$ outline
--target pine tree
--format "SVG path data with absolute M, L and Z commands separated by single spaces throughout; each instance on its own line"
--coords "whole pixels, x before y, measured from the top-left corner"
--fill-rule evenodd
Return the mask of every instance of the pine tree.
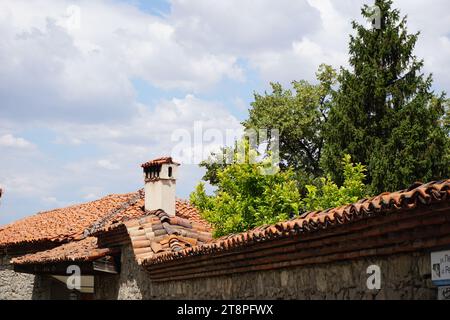
M 407 18 L 400 16 L 399 10 L 393 9 L 391 0 L 377 0 L 374 5 L 379 8 L 380 15 L 374 17 L 374 24 L 372 28 L 368 28 L 354 21 L 352 25 L 357 34 L 350 36 L 349 53 L 350 70 L 342 69 L 339 76 L 340 87 L 335 95 L 324 134 L 326 143 L 322 161 L 322 165 L 335 181 L 342 182 L 340 160 L 344 154 L 350 154 L 353 160 L 368 166 L 368 182 L 373 192 L 391 191 L 408 187 L 412 182 L 439 179 L 449 175 L 450 167 L 448 154 L 449 146 L 449 132 L 443 121 L 445 114 L 445 94 L 436 95 L 432 90 L 432 75 L 426 76 L 422 73 L 423 62 L 414 55 L 414 49 L 420 33 L 409 34 L 407 30 Z M 372 17 L 377 12 L 367 5 L 362 8 L 362 15 L 367 18 Z

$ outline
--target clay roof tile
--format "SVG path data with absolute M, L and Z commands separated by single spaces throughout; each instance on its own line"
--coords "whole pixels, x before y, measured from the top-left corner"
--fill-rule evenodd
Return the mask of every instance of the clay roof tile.
M 336 208 L 313 212 L 307 212 L 291 220 L 282 222 L 269 226 L 259 227 L 249 231 L 216 239 L 189 249 L 185 249 L 174 254 L 167 252 L 163 255 L 155 255 L 152 259 L 144 261 L 144 265 L 149 265 L 158 264 L 183 258 L 193 254 L 209 254 L 233 249 L 242 246 L 247 246 L 253 243 L 264 241 L 280 237 L 288 237 L 294 234 L 299 234 L 328 228 L 332 226 L 349 223 L 356 220 L 378 215 L 381 213 L 391 213 L 395 211 L 412 209 L 417 207 L 439 202 L 450 202 L 450 178 L 448 180 L 423 184 L 416 184 L 407 190 L 390 193 L 384 193 L 368 199 L 361 199 L 356 203 Z

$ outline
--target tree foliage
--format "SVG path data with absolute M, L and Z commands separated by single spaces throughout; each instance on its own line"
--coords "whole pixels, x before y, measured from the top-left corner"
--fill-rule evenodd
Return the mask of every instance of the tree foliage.
M 336 71 L 328 65 L 321 65 L 316 75 L 318 83 L 312 84 L 304 80 L 292 82 L 293 90 L 285 89 L 278 83 L 271 83 L 272 92 L 261 95 L 255 93 L 249 112 L 249 118 L 242 123 L 246 129 L 275 129 L 279 130 L 280 139 L 279 143 L 281 164 L 282 167 L 290 167 L 297 171 L 302 171 L 309 175 L 316 176 L 322 174 L 319 162 L 323 146 L 322 129 L 328 115 L 331 97 L 336 79 Z
M 214 228 L 214 235 L 218 236 L 245 231 L 264 224 L 272 224 L 287 219 L 291 216 L 298 214 L 300 197 L 293 175 L 292 169 L 271 174 L 264 174 L 266 167 L 272 163 L 270 156 L 259 163 L 243 162 L 238 159 L 233 163 L 217 171 L 217 189 L 214 195 L 210 196 L 206 194 L 204 184 L 200 183 L 190 197 L 190 201 L 200 210 L 204 219 L 211 223 Z M 254 158 L 256 151 L 249 150 L 250 156 Z
M 323 145 L 322 127 L 326 121 L 330 106 L 330 102 L 337 75 L 335 70 L 330 66 L 322 64 L 316 74 L 318 84 L 312 84 L 305 80 L 291 82 L 293 89 L 284 89 L 280 83 L 271 83 L 272 91 L 262 95 L 255 92 L 249 113 L 249 118 L 242 123 L 246 130 L 267 130 L 268 134 L 265 141 L 261 136 L 259 143 L 265 143 L 271 138 L 269 131 L 275 129 L 279 131 L 280 167 L 284 169 L 289 167 L 294 169 L 296 179 L 302 185 L 321 174 L 320 161 Z M 217 172 L 227 166 L 224 159 L 233 152 L 232 148 L 224 147 L 218 152 L 212 153 L 208 161 L 204 161 L 199 165 L 207 170 L 203 179 L 213 185 L 218 184 Z
M 364 183 L 366 168 L 360 163 L 352 164 L 350 155 L 345 155 L 341 162 L 343 169 L 344 182 L 340 187 L 329 177 L 322 177 L 318 179 L 317 185 L 306 185 L 307 192 L 306 196 L 301 201 L 301 207 L 303 211 L 314 211 L 337 207 L 355 202 L 365 197 L 367 192 L 366 186 Z
M 207 169 L 204 179 L 218 188 L 213 196 L 207 195 L 202 182 L 191 195 L 191 202 L 199 208 L 204 218 L 214 226 L 216 236 L 244 231 L 260 225 L 284 220 L 300 212 L 322 210 L 354 202 L 371 194 L 402 189 L 419 180 L 426 181 L 447 178 L 450 174 L 450 101 L 446 99 L 445 94 L 436 94 L 432 89 L 432 76 L 422 74 L 423 62 L 414 55 L 414 50 L 419 34 L 408 34 L 406 20 L 397 9 L 392 9 L 392 0 L 376 0 L 375 4 L 381 9 L 380 28 L 369 29 L 353 21 L 354 35 L 350 36 L 349 53 L 350 69 L 341 69 L 338 75 L 330 66 L 321 65 L 317 73 L 318 84 L 312 84 L 306 81 L 293 81 L 291 91 L 276 83 L 272 83 L 272 92 L 254 95 L 248 119 L 242 123 L 246 129 L 279 129 L 281 171 L 273 175 L 260 174 L 272 157 L 266 157 L 264 164 L 252 164 L 248 162 L 230 161 L 229 156 L 236 160 L 238 146 L 223 149 L 201 165 Z M 362 8 L 362 16 L 369 17 L 374 13 L 367 5 Z
M 216 186 L 219 182 L 218 176 L 218 172 L 226 168 L 227 164 L 233 163 L 233 155 L 236 151 L 236 147 L 221 147 L 218 152 L 212 152 L 207 160 L 202 161 L 198 166 L 205 168 L 206 170 L 202 180 L 209 182 L 211 185 Z M 231 159 L 229 158 L 231 154 Z
M 353 21 L 353 25 L 356 35 L 350 37 L 350 61 L 351 70 L 342 69 L 338 79 L 341 86 L 333 98 L 333 103 L 324 132 L 326 144 L 322 163 L 325 168 L 340 185 L 343 181 L 340 160 L 343 154 L 350 154 L 355 161 L 363 163 L 368 169 L 368 180 L 374 192 L 391 191 L 407 187 L 413 182 L 419 180 L 426 181 L 448 176 L 450 166 L 447 155 L 449 140 L 448 128 L 443 125 L 445 98 L 444 94 L 437 95 L 431 90 L 432 76 L 425 77 L 421 72 L 423 61 L 418 59 L 413 52 L 419 34 L 408 34 L 405 17 L 401 18 L 398 9 L 392 9 L 392 0 L 376 0 L 376 4 L 381 10 L 381 29 L 369 29 Z M 373 13 L 366 5 L 362 10 L 363 16 L 368 17 Z

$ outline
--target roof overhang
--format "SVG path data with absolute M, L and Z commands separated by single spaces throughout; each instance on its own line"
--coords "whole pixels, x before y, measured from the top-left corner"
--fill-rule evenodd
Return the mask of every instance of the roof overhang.
M 189 249 L 184 252 L 156 257 L 143 263 L 153 281 L 169 281 L 228 275 L 241 273 L 329 263 L 348 260 L 424 251 L 447 248 L 450 246 L 450 202 L 437 203 L 430 207 L 420 207 L 410 210 L 400 210 L 382 212 L 370 216 L 354 217 L 352 221 L 342 224 L 331 224 L 327 221 L 323 224 L 297 226 L 293 225 L 283 232 L 279 230 L 272 233 L 259 231 L 249 235 L 245 240 L 231 237 L 203 247 Z
M 15 272 L 39 275 L 43 274 L 48 275 L 67 276 L 73 273 L 68 271 L 73 269 L 68 267 L 76 266 L 80 268 L 81 275 L 85 276 L 90 275 L 119 274 L 120 272 L 120 257 L 116 256 L 106 256 L 99 259 L 91 261 L 65 261 L 42 264 L 14 264 L 14 270 Z

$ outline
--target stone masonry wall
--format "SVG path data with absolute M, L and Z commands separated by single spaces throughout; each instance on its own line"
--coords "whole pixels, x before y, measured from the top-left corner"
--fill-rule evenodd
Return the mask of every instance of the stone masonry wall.
M 45 277 L 30 275 L 32 274 L 19 273 L 13 271 L 13 266 L 9 263 L 10 257 L 6 256 L 0 256 L 0 300 L 20 300 L 43 299 L 48 299 L 50 295 L 49 283 Z
M 431 284 L 430 265 L 430 256 L 428 252 L 422 252 L 369 259 L 361 259 L 330 264 L 266 271 L 190 280 L 161 282 L 151 282 L 146 271 L 137 265 L 131 247 L 123 247 L 122 256 L 122 267 L 121 274 L 116 276 L 97 276 L 95 280 L 95 294 L 97 299 L 359 299 L 437 299 L 437 289 Z M 374 264 L 378 265 L 381 270 L 381 290 L 369 290 L 366 284 L 368 276 L 367 267 Z

